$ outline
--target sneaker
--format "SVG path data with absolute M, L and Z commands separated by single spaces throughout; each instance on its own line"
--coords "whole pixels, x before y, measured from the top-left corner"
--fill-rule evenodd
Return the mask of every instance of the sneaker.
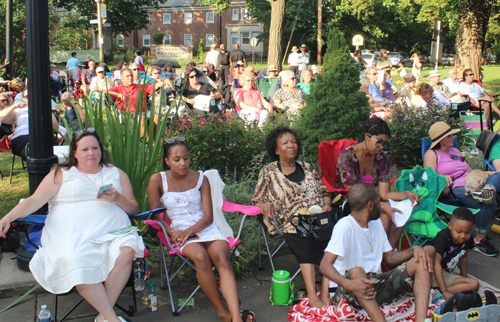
M 479 202 L 487 204 L 491 204 L 496 198 L 496 194 L 494 190 L 483 190 L 479 192 L 472 192 L 471 194 L 474 200 L 478 201 Z
M 499 251 L 484 238 L 479 243 L 474 240 L 474 246 L 473 250 L 474 250 L 486 256 L 494 257 L 499 255 Z

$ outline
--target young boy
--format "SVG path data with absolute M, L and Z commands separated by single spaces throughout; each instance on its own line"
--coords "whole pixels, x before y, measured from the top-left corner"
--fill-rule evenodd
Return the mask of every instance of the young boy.
M 436 236 L 433 242 L 436 252 L 434 262 L 434 275 L 432 287 L 438 287 L 445 298 L 451 297 L 454 293 L 466 290 L 473 290 L 477 291 L 479 287 L 479 282 L 475 279 L 467 277 L 468 250 L 473 248 L 472 234 L 474 222 L 474 216 L 468 208 L 460 207 L 453 211 L 448 227 L 440 231 Z M 460 271 L 460 276 L 453 272 L 458 263 Z

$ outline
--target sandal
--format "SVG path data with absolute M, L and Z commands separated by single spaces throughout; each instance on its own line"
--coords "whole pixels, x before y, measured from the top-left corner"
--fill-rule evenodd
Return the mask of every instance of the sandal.
M 474 200 L 486 204 L 490 204 L 494 201 L 495 201 L 496 196 L 496 192 L 493 190 L 483 190 L 479 192 L 472 192 L 471 194 Z
M 254 312 L 249 310 L 240 310 L 241 317 L 243 321 L 243 322 L 247 322 L 248 317 L 251 316 L 253 317 L 252 322 L 256 322 L 256 316 Z
M 299 289 L 295 295 L 294 300 L 292 303 L 292 305 L 296 305 L 297 304 L 301 301 L 307 297 L 307 291 L 304 289 Z

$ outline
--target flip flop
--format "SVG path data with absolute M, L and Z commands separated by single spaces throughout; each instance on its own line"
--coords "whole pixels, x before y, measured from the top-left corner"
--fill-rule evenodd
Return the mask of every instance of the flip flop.
M 252 316 L 253 318 L 252 322 L 256 322 L 256 316 L 254 312 L 249 310 L 240 310 L 240 312 L 243 322 L 247 322 L 247 320 L 248 316 Z
M 307 297 L 307 293 L 306 289 L 299 289 L 295 295 L 294 300 L 292 303 L 292 305 L 296 305 L 297 304 L 302 300 Z

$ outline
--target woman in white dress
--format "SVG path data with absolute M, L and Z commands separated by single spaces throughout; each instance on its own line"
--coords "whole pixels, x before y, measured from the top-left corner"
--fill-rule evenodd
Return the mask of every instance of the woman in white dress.
M 420 77 L 420 72 L 422 65 L 419 58 L 418 53 L 414 52 L 410 59 L 413 62 L 412 67 L 412 72 L 414 76 L 416 79 L 416 83 L 418 83 L 419 75 Z
M 55 166 L 40 184 L 35 193 L 17 206 L 0 220 L 0 232 L 5 235 L 12 221 L 25 217 L 49 202 L 49 211 L 41 237 L 41 246 L 37 251 L 30 263 L 30 269 L 37 282 L 46 290 L 55 294 L 68 293 L 74 286 L 82 297 L 99 312 L 95 322 L 122 322 L 126 320 L 116 315 L 113 308 L 130 276 L 134 257 L 144 257 L 144 245 L 141 237 L 135 233 L 127 234 L 111 242 L 97 243 L 91 241 L 109 232 L 130 226 L 130 221 L 127 214 L 137 214 L 139 210 L 128 176 L 124 172 L 108 163 L 102 153 L 102 148 L 98 135 L 91 129 L 76 132 L 71 143 L 69 157 L 66 163 Z M 98 196 L 100 186 L 112 184 L 112 188 Z
M 255 321 L 255 315 L 250 311 L 245 310 L 247 314 L 243 318 L 240 314 L 238 291 L 236 282 L 229 258 L 229 243 L 214 222 L 213 215 L 210 183 L 201 170 L 197 172 L 189 169 L 190 161 L 189 151 L 186 145 L 184 136 L 173 139 L 169 139 L 165 142 L 163 167 L 166 171 L 157 173 L 151 176 L 148 186 L 149 209 L 163 207 L 167 209 L 167 215 L 171 221 L 170 226 L 158 215 L 152 219 L 159 221 L 163 224 L 176 248 L 183 252 L 196 265 L 198 282 L 205 294 L 217 311 L 222 321 L 245 322 Z M 228 307 L 226 308 L 219 293 L 211 262 L 216 267 L 220 280 L 220 288 Z

